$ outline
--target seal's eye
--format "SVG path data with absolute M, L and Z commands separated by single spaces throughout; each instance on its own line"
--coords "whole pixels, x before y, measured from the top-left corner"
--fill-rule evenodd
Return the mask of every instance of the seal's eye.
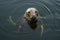
M 37 11 L 34 12 L 37 13 Z
M 31 11 L 27 12 L 27 16 L 30 17 L 30 12 Z
M 36 10 L 35 12 L 38 17 L 38 12 Z
M 30 13 L 29 11 L 28 13 Z

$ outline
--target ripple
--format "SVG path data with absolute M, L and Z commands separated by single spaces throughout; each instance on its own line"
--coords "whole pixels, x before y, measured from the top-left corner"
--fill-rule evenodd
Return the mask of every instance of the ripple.
M 60 0 L 51 0 L 51 1 L 54 5 L 54 10 L 55 8 L 56 12 L 60 12 Z
M 43 16 L 43 17 L 49 17 L 49 16 L 53 16 L 51 10 L 45 4 L 43 4 L 43 2 L 36 2 L 36 1 L 22 1 L 21 3 L 19 3 L 20 1 L 18 1 L 16 2 L 16 1 L 9 1 L 9 4 L 7 4 L 7 1 L 6 2 L 4 2 L 1 4 L 2 6 L 0 6 L 0 7 L 5 7 L 5 8 L 8 11 L 8 14 L 10 12 L 10 15 L 9 16 L 15 17 L 13 18 L 13 21 L 14 21 L 14 19 L 16 19 L 15 21 L 17 21 L 17 18 L 21 17 L 24 13 L 26 9 L 30 7 L 34 7 L 37 8 L 39 10 L 39 13 L 41 16 Z M 1 28 L 1 31 L 3 34 L 7 36 L 7 35 L 11 37 L 18 37 L 18 34 L 19 36 L 22 36 L 20 35 L 21 34 L 21 31 L 20 34 L 15 32 L 9 32 L 10 29 L 11 29 L 11 27 L 13 27 L 13 26 L 9 26 L 10 29 L 8 29 L 6 27 L 4 27 L 4 24 L 3 27 L 1 26 L 2 28 Z M 26 37 L 27 35 L 31 35 L 31 32 L 27 32 L 27 34 L 24 34 Z M 23 35 L 24 32 L 22 34 Z M 4 31 L 4 30 L 6 30 Z M 4 4 L 5 3 L 5 4 Z M 3 5 L 2 4 L 3 4 Z M 9 11 L 10 10 L 10 11 Z M 22 21 L 22 20 L 21 21 Z M 7 25 L 7 24 L 6 24 Z M 4 27 L 4 28 L 3 27 Z M 13 31 L 13 30 L 12 30 Z M 29 30 L 28 30 L 29 31 Z
M 56 5 L 60 7 L 60 0 L 52 0 L 52 2 Z

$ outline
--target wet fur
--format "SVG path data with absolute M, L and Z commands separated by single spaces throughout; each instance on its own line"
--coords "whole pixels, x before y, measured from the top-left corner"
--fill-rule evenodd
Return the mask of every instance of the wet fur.
M 38 18 L 37 20 L 33 22 L 33 20 L 32 22 L 30 18 L 27 14 L 27 12 L 25 12 L 24 17 L 25 18 L 27 22 L 33 30 L 37 28 L 37 22 L 40 17 L 39 15 L 35 17 Z M 43 33 L 43 25 L 40 25 L 41 31 L 41 37 Z
M 36 29 L 37 27 L 37 21 L 39 20 L 34 21 L 34 22 L 30 20 L 30 18 L 27 14 L 27 12 L 24 13 L 24 18 L 30 26 L 32 29 Z M 9 22 L 10 22 L 15 25 L 18 25 L 12 20 L 12 16 L 9 16 Z M 43 34 L 43 29 L 44 31 L 43 26 L 43 25 L 38 26 L 41 28 L 41 37 Z M 22 26 L 21 25 L 17 27 L 19 27 L 20 30 Z M 39 18 L 39 15 L 38 16 Z

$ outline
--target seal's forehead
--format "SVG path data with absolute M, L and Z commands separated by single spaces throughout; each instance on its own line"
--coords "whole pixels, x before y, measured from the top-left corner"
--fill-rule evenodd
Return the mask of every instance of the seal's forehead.
M 29 8 L 25 11 L 27 12 L 32 11 L 30 10 L 37 11 L 37 9 L 35 8 Z

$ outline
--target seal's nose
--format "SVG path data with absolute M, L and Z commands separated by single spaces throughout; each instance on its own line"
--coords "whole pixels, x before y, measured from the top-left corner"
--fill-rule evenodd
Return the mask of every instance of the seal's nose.
M 31 20 L 35 20 L 36 18 L 34 15 L 31 19 Z

